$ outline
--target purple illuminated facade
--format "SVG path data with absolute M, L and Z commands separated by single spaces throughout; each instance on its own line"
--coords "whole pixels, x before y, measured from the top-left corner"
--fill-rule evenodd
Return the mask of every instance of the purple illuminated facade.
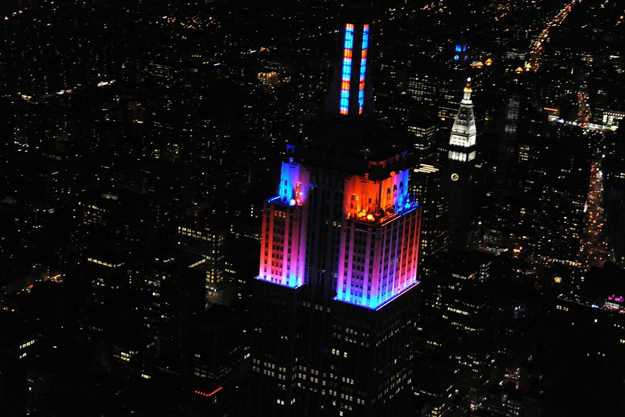
M 420 218 L 418 204 L 411 199 L 408 193 L 409 169 L 397 172 L 391 171 L 388 177 L 382 180 L 371 180 L 368 175 L 347 175 L 344 180 L 340 242 L 336 249 L 338 256 L 338 276 L 332 281 L 336 300 L 372 309 L 378 308 L 418 283 L 417 276 Z M 306 251 L 314 251 L 319 242 L 307 242 L 308 210 L 307 197 L 311 187 L 310 179 L 312 168 L 307 168 L 301 164 L 290 161 L 282 163 L 279 194 L 266 201 L 263 218 L 260 264 L 258 279 L 287 287 L 296 288 L 306 284 L 306 271 L 310 271 L 306 264 Z M 392 159 L 379 162 L 369 162 L 372 168 L 382 167 L 404 157 L 402 153 Z
M 309 173 L 301 168 L 301 164 L 283 162 L 278 195 L 266 201 L 264 210 L 262 230 L 263 230 L 259 274 L 258 279 L 293 288 L 301 287 L 304 283 L 305 267 L 307 209 L 306 197 L 309 186 Z
M 339 253 L 337 292 L 336 300 L 374 309 L 378 308 L 418 283 L 417 275 L 420 217 L 417 203 L 411 201 L 407 192 L 408 184 L 408 170 L 404 170 L 381 181 L 370 181 L 367 176 L 353 176 L 346 179 L 344 208 L 345 220 L 342 224 L 342 230 Z

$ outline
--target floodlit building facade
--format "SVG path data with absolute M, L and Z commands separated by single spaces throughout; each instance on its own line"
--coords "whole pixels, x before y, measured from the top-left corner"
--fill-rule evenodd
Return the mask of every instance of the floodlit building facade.
M 254 283 L 252 311 L 253 320 L 252 353 L 254 406 L 268 415 L 281 416 L 329 415 L 344 416 L 377 416 L 387 413 L 409 415 L 413 340 L 418 299 L 418 271 L 421 209 L 409 192 L 410 163 L 408 153 L 398 146 L 397 138 L 379 130 L 372 118 L 372 98 L 367 63 L 371 27 L 365 10 L 355 6 L 346 6 L 340 29 L 340 45 L 334 81 L 329 90 L 325 115 L 310 126 L 302 144 L 288 146 L 276 194 L 264 203 L 259 273 Z

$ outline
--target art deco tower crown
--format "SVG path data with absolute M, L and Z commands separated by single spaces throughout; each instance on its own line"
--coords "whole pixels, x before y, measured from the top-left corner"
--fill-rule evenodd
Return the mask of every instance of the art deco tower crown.
M 287 147 L 276 195 L 264 202 L 259 273 L 253 283 L 253 370 L 257 379 L 255 394 L 258 406 L 268 416 L 343 416 L 376 417 L 385 413 L 402 416 L 412 413 L 410 384 L 412 372 L 411 352 L 419 294 L 417 281 L 421 208 L 408 191 L 411 166 L 408 155 L 395 136 L 377 126 L 374 119 L 368 69 L 370 25 L 364 8 L 357 5 L 345 5 L 339 31 L 340 44 L 334 79 L 329 89 L 324 116 L 306 125 L 302 142 Z M 389 387 L 393 387 L 393 395 L 387 395 Z

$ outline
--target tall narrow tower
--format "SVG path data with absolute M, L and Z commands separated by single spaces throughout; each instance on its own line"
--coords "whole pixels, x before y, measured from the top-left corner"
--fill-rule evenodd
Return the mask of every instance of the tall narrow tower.
M 418 294 L 417 270 L 421 209 L 408 192 L 410 164 L 398 138 L 380 131 L 372 120 L 371 97 L 368 93 L 367 58 L 370 29 L 365 9 L 347 5 L 341 25 L 337 75 L 330 89 L 325 115 L 308 128 L 305 142 L 288 148 L 276 194 L 264 203 L 260 267 L 253 291 L 253 362 L 255 406 L 265 414 L 275 416 L 378 416 L 389 412 L 401 416 L 410 413 L 411 358 Z
M 476 139 L 477 135 L 476 124 L 471 96 L 472 92 L 469 79 L 463 93 L 463 97 L 451 131 L 448 150 L 447 173 L 447 184 L 446 191 L 448 203 L 450 246 L 455 249 L 463 250 L 474 248 L 477 243 L 477 223 L 475 205 L 475 192 L 474 177 L 476 152 Z

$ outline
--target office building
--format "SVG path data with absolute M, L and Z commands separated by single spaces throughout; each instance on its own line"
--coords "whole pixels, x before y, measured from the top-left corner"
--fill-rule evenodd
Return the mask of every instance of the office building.
M 340 34 L 341 44 L 334 81 L 329 89 L 325 115 L 310 126 L 302 144 L 288 146 L 276 195 L 264 203 L 260 266 L 253 290 L 252 364 L 254 376 L 254 406 L 273 416 L 378 416 L 385 412 L 401 416 L 411 413 L 412 347 L 418 298 L 417 272 L 421 208 L 409 194 L 410 163 L 407 152 L 409 140 L 402 144 L 396 136 L 382 132 L 373 120 L 371 84 L 367 70 L 370 27 L 366 9 L 347 4 L 342 15 Z

